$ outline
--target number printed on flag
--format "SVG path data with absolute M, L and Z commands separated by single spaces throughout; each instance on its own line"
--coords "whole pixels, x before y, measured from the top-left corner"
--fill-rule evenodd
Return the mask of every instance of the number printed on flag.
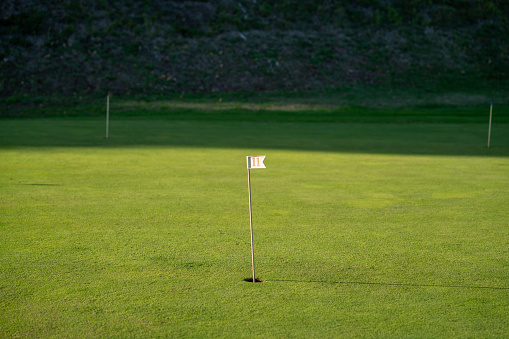
M 263 162 L 266 156 L 247 156 L 247 168 L 249 169 L 254 168 L 252 169 L 261 168 L 266 168 L 266 167 Z

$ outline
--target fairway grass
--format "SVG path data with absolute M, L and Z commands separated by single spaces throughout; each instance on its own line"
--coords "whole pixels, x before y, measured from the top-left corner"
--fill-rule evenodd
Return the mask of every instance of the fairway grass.
M 109 140 L 104 138 L 104 121 L 93 118 L 51 119 L 5 119 L 0 121 L 0 337 L 152 338 L 157 337 L 219 337 L 330 338 L 334 337 L 501 338 L 509 334 L 509 136 L 507 124 L 494 125 L 490 150 L 486 148 L 486 124 L 303 123 L 178 121 L 150 119 L 112 121 Z M 254 284 L 244 281 L 251 276 L 251 264 L 246 155 L 266 155 L 266 169 L 251 171 L 255 252 L 257 277 L 266 282 Z

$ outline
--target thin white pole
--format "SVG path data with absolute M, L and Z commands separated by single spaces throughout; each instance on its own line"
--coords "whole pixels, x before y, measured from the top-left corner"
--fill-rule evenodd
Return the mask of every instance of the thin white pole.
M 490 111 L 489 126 L 488 137 L 487 148 L 491 147 L 490 146 L 491 127 L 492 123 L 492 113 L 493 103 L 491 100 Z
M 249 201 L 250 222 L 251 239 L 251 243 L 252 261 L 252 266 L 253 282 L 254 284 L 256 282 L 255 273 L 254 248 L 253 231 L 252 210 L 251 191 L 250 170 L 249 168 L 247 169 L 248 173 L 248 181 Z
M 109 105 L 110 93 L 108 93 L 107 98 L 106 118 L 106 139 L 108 139 L 109 135 Z

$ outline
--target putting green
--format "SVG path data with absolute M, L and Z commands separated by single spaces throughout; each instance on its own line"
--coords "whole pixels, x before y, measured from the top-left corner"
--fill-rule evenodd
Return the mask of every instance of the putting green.
M 93 119 L 39 119 L 31 120 L 2 120 L 0 131 L 0 337 L 249 337 L 503 337 L 509 330 L 507 315 L 509 270 L 507 232 L 509 216 L 509 142 L 500 125 L 490 149 L 486 149 L 484 124 L 364 124 L 203 122 L 152 120 L 127 120 L 111 122 L 110 140 L 103 137 L 104 122 Z M 266 155 L 265 169 L 251 171 L 257 276 L 266 282 L 254 284 L 244 281 L 251 273 L 246 155 Z

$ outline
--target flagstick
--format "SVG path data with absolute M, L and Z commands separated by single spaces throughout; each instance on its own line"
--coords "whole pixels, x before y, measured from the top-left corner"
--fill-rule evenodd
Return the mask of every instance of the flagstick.
M 253 283 L 257 282 L 255 272 L 254 248 L 253 232 L 252 211 L 251 187 L 250 172 L 250 168 L 266 168 L 263 162 L 266 156 L 247 156 L 246 158 L 247 162 L 248 178 L 249 204 L 250 220 L 251 240 L 252 260 Z
M 108 139 L 109 129 L 109 105 L 110 93 L 108 93 L 107 98 L 107 103 L 106 126 L 106 139 Z
M 253 230 L 252 213 L 251 191 L 251 189 L 250 170 L 249 168 L 247 169 L 248 173 L 248 181 L 249 201 L 250 222 L 251 240 L 252 263 L 253 283 L 257 282 L 256 281 L 255 274 L 254 251 Z
M 487 148 L 491 147 L 490 146 L 491 127 L 492 123 L 492 113 L 493 103 L 491 100 L 490 110 L 489 127 L 488 135 L 488 139 Z

